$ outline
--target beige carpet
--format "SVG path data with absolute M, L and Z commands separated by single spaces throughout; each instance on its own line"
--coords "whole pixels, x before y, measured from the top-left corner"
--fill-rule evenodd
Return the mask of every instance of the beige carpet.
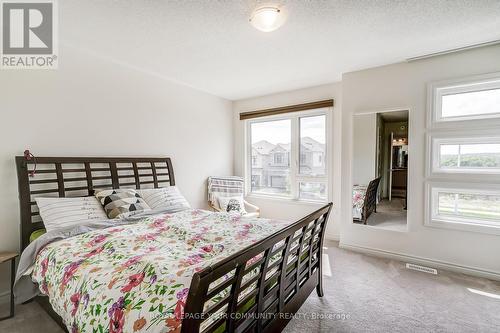
M 407 212 L 404 208 L 404 199 L 398 198 L 393 198 L 393 200 L 391 201 L 384 199 L 377 204 L 377 213 L 373 212 L 370 216 L 367 221 L 367 225 L 374 226 L 381 228 L 398 231 L 407 231 Z
M 319 299 L 314 292 L 301 309 L 296 318 L 291 321 L 284 331 L 288 333 L 309 332 L 447 332 L 453 333 L 466 332 L 500 332 L 500 282 L 440 271 L 438 276 L 407 270 L 401 262 L 371 257 L 337 248 L 335 243 L 328 243 L 325 252 L 329 259 L 328 265 L 325 262 L 325 275 L 324 279 L 325 297 Z M 15 318 L 0 322 L 0 332 L 23 333 L 58 333 L 63 331 L 34 303 L 18 306 Z M 0 310 L 5 310 L 5 306 L 0 306 Z

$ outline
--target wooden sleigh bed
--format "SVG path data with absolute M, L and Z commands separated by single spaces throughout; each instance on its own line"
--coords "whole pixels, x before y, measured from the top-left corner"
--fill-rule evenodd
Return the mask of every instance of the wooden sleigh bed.
M 322 279 L 322 253 L 325 230 L 332 204 L 330 203 L 311 214 L 258 242 L 193 275 L 182 321 L 181 332 L 276 332 L 282 330 L 315 288 L 318 296 L 323 296 Z M 21 245 L 23 250 L 29 245 L 31 232 L 44 228 L 36 208 L 35 196 L 49 195 L 63 197 L 92 196 L 96 190 L 116 188 L 132 188 L 139 189 L 146 186 L 157 188 L 176 185 L 172 164 L 170 158 L 116 158 L 94 157 L 36 157 L 37 177 L 30 177 L 36 162 L 19 155 L 16 160 L 19 190 L 21 221 Z M 52 308 L 47 297 L 38 295 L 35 299 L 50 316 L 67 332 L 62 319 Z M 203 305 L 215 295 L 226 288 L 230 288 L 230 293 L 207 309 Z M 200 328 L 203 322 L 212 315 L 224 311 L 224 315 L 212 322 L 208 327 Z M 256 281 L 256 288 L 242 299 L 239 299 L 240 292 Z M 248 272 L 257 270 L 257 275 L 243 284 L 243 278 Z M 223 276 L 232 276 L 215 288 L 208 288 Z M 260 259 L 250 265 L 248 263 L 260 254 Z

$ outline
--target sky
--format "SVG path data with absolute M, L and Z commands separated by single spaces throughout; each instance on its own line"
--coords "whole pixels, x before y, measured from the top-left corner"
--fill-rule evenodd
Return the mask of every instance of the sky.
M 291 142 L 291 120 L 281 120 L 253 123 L 251 126 L 251 138 L 252 144 L 262 140 L 266 140 L 274 144 L 283 143 L 287 144 Z M 310 137 L 321 143 L 326 143 L 325 116 L 304 117 L 300 119 L 300 125 L 301 137 Z
M 500 89 L 487 90 L 463 93 L 446 95 L 442 97 L 442 117 L 451 117 L 500 113 Z M 483 154 L 487 153 L 496 154 L 500 154 L 500 144 L 493 143 L 491 144 L 460 144 L 460 150 L 461 154 Z M 449 144 L 445 144 L 440 147 L 441 154 L 446 155 L 458 155 L 459 145 Z
M 447 95 L 443 96 L 442 101 L 442 117 L 452 117 L 470 115 L 500 113 L 500 89 L 491 89 L 493 90 L 488 90 L 457 94 Z
M 460 148 L 460 152 L 462 155 L 469 154 L 478 154 L 487 153 L 496 154 L 500 154 L 500 144 L 462 144 Z M 444 144 L 440 146 L 440 151 L 442 155 L 454 155 L 458 154 L 459 145 L 449 144 Z

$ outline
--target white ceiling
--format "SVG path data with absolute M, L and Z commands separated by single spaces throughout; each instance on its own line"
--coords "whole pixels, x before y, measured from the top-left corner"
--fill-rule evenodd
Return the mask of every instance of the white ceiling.
M 95 54 L 231 100 L 240 99 L 337 81 L 341 80 L 341 73 L 402 61 L 407 58 L 482 42 L 500 39 L 500 0 L 356 0 L 317 0 L 273 1 L 282 4 L 288 20 L 282 28 L 270 33 L 259 32 L 249 24 L 248 18 L 257 1 L 201 1 L 77 0 L 59 1 L 59 34 L 62 47 L 71 45 Z

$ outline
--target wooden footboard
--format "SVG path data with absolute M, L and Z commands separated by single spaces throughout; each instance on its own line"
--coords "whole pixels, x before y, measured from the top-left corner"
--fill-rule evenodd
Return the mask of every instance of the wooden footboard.
M 331 203 L 276 233 L 210 267 L 194 274 L 186 304 L 182 327 L 182 333 L 201 332 L 275 332 L 282 330 L 315 288 L 319 296 L 323 296 L 322 283 L 322 249 L 324 233 L 332 205 Z

